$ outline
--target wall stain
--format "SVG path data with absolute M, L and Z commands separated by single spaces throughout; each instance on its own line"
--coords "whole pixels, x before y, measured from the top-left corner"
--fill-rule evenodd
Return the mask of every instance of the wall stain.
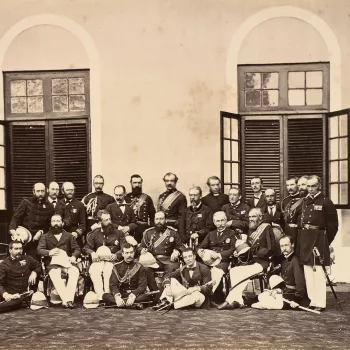
M 135 106 L 139 106 L 141 104 L 141 100 L 142 100 L 140 95 L 136 96 L 134 96 L 131 100 L 131 104 Z

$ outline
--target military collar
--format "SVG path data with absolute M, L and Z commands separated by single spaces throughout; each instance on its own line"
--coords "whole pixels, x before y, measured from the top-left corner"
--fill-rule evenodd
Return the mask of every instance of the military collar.
M 233 208 L 237 208 L 241 203 L 241 200 L 238 200 L 237 202 L 233 204 L 230 202 L 230 204 Z
M 320 195 L 321 193 L 321 191 L 319 191 L 315 196 L 311 196 L 309 193 L 307 196 L 309 198 L 314 199 Z
M 295 197 L 300 195 L 299 190 L 298 192 L 294 194 L 290 194 L 290 197 Z

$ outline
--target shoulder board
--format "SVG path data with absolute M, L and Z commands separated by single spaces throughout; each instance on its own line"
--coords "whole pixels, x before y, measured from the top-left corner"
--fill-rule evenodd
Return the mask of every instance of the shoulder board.
M 168 227 L 169 229 L 177 232 L 178 230 L 172 226 L 167 225 L 167 229 Z

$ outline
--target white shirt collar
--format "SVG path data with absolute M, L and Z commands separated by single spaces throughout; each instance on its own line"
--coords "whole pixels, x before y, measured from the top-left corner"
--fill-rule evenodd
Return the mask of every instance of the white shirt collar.
M 309 194 L 308 193 L 307 197 L 314 198 L 315 198 L 321 194 L 321 191 L 319 191 L 316 195 L 312 196 Z
M 49 202 L 52 203 L 54 201 L 56 201 L 57 204 L 57 198 L 55 199 L 50 198 L 52 197 L 47 197 Z
M 254 193 L 254 198 L 256 199 L 260 199 L 262 195 L 262 192 L 260 192 L 259 196 L 256 196 Z
M 195 260 L 193 267 L 192 265 L 192 267 L 190 267 L 186 265 L 187 268 L 191 268 L 191 269 L 196 267 L 197 264 Z

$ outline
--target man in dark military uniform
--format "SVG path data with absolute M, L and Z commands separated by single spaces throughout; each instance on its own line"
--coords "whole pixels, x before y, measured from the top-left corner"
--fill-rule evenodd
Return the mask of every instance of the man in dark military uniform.
M 179 232 L 183 242 L 188 242 L 191 240 L 197 245 L 201 243 L 205 237 L 210 231 L 214 229 L 212 211 L 206 206 L 201 202 L 202 190 L 198 185 L 190 189 L 189 194 L 191 205 L 183 213 L 180 219 L 179 226 Z
M 24 245 L 23 249 L 24 253 L 32 256 L 33 258 L 38 259 L 37 250 L 38 242 L 41 236 L 50 228 L 51 222 L 51 217 L 54 212 L 54 208 L 52 204 L 45 199 L 45 185 L 41 183 L 36 183 L 33 188 L 33 196 L 30 198 L 24 198 L 20 203 L 14 213 L 11 221 L 9 227 L 10 234 L 13 236 L 12 240 L 16 240 L 16 229 L 20 226 L 22 226 L 29 230 L 32 236 L 32 240 Z
M 90 193 L 83 197 L 82 202 L 86 208 L 87 222 L 89 232 L 97 227 L 99 222 L 97 217 L 97 213 L 101 210 L 105 209 L 107 205 L 115 202 L 115 198 L 103 192 L 104 180 L 103 176 L 99 175 L 96 175 L 93 180 L 93 184 L 95 191 Z
M 138 248 L 141 254 L 149 252 L 155 257 L 157 262 L 161 269 L 168 273 L 176 270 L 179 266 L 178 258 L 181 250 L 185 248 L 177 231 L 174 229 L 166 225 L 165 215 L 162 211 L 155 213 L 155 227 L 149 229 L 145 231 L 142 241 Z M 152 268 L 148 268 L 152 272 Z
M 130 206 L 134 211 L 136 217 L 137 223 L 137 227 L 134 236 L 137 242 L 141 242 L 143 236 L 143 232 L 148 228 L 154 226 L 154 220 L 155 210 L 152 198 L 148 195 L 142 192 L 142 186 L 143 180 L 140 175 L 135 174 L 132 175 L 130 180 L 132 191 L 125 196 L 125 200 Z
M 84 243 L 85 239 L 86 227 L 86 214 L 84 205 L 74 197 L 75 191 L 75 187 L 73 183 L 69 182 L 64 182 L 62 185 L 62 192 L 64 195 L 64 199 L 63 199 L 57 203 L 55 210 L 56 213 L 60 214 L 63 219 L 64 226 L 64 230 L 71 233 L 77 240 L 80 247 L 82 247 Z
M 231 188 L 229 191 L 229 199 L 230 203 L 226 204 L 222 207 L 222 211 L 224 211 L 227 217 L 227 221 L 226 226 L 232 229 L 238 233 L 238 234 L 247 233 L 249 224 L 248 225 L 249 219 L 248 221 L 249 206 L 244 202 L 242 200 L 241 190 L 238 188 Z
M 136 221 L 137 221 L 135 216 L 134 211 L 125 201 L 126 191 L 125 187 L 122 185 L 117 185 L 114 189 L 115 199 L 115 203 L 108 205 L 105 209 L 111 216 L 112 224 L 115 228 L 122 231 L 126 235 L 134 235 L 134 232 L 137 226 Z
M 160 195 L 157 207 L 158 211 L 163 211 L 166 216 L 166 224 L 178 229 L 179 220 L 182 214 L 186 210 L 187 204 L 187 200 L 184 194 L 177 190 L 176 185 L 179 178 L 173 173 L 170 172 L 165 175 L 163 179 L 166 187 L 166 191 Z
M 140 303 L 149 301 L 149 297 L 145 294 L 147 285 L 147 279 L 145 269 L 140 263 L 134 261 L 134 256 L 135 254 L 134 247 L 128 243 L 124 243 L 122 250 L 122 253 L 124 260 L 115 264 L 112 273 L 110 280 L 110 293 L 103 294 L 103 299 L 107 305 L 115 305 L 120 308 L 125 307 L 132 307 L 140 309 L 143 309 L 143 304 L 138 304 Z
M 265 196 L 262 190 L 263 182 L 263 181 L 260 177 L 256 177 L 251 179 L 251 187 L 253 191 L 254 195 L 253 198 L 247 199 L 247 203 L 250 208 L 261 208 L 263 214 L 264 212 L 265 214 L 267 205 Z
M 100 228 L 97 228 L 87 235 L 87 241 L 84 249 L 87 254 L 91 255 L 92 263 L 90 266 L 89 273 L 94 286 L 95 292 L 101 300 L 104 292 L 109 293 L 109 281 L 112 271 L 114 262 L 121 258 L 117 254 L 125 242 L 124 233 L 121 231 L 117 230 L 112 226 L 110 214 L 104 210 L 100 210 L 97 215 L 100 221 Z M 111 256 L 107 259 L 98 254 L 98 249 L 103 246 L 107 247 Z
M 320 311 L 326 307 L 326 282 L 324 274 L 319 258 L 317 258 L 314 248 L 316 248 L 323 259 L 325 267 L 330 265 L 330 255 L 329 246 L 334 239 L 338 230 L 338 218 L 336 209 L 332 201 L 324 196 L 321 191 L 321 182 L 319 176 L 313 175 L 307 179 L 308 194 L 302 204 L 300 224 L 300 229 L 298 233 L 298 249 L 300 262 L 304 267 L 305 276 L 308 295 L 311 301 L 310 306 Z
M 221 180 L 216 176 L 212 176 L 208 178 L 207 183 L 210 192 L 205 196 L 202 199 L 203 204 L 210 208 L 212 210 L 213 214 L 218 211 L 221 211 L 223 206 L 224 205 L 229 203 L 229 198 L 227 194 L 221 193 Z

